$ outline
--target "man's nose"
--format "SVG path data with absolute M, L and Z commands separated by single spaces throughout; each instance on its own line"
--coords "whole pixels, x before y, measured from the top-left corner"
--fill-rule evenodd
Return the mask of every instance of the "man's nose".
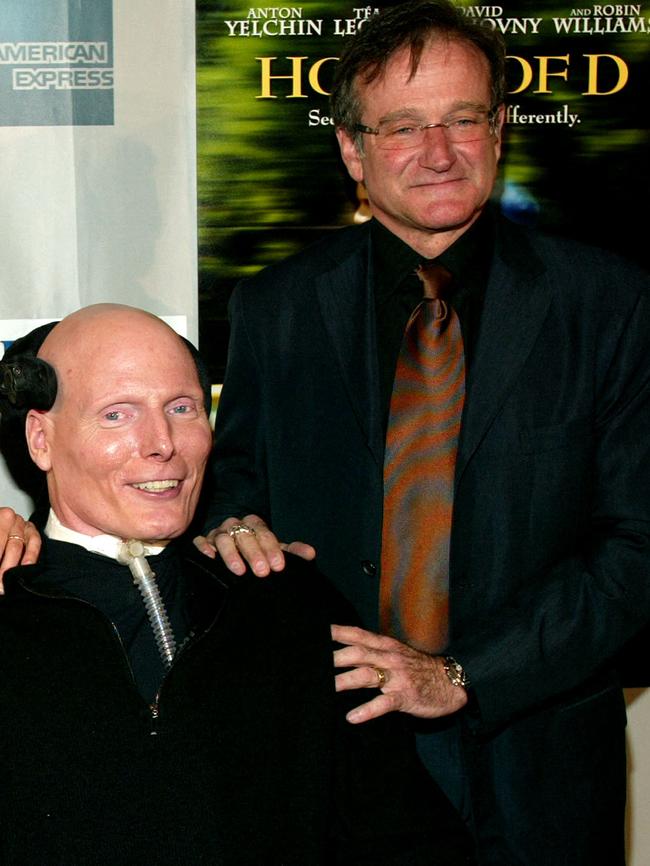
M 420 151 L 419 160 L 421 165 L 437 171 L 447 171 L 456 160 L 456 152 L 453 145 L 449 142 L 446 129 L 442 125 L 427 127 L 423 130 L 424 138 Z
M 174 454 L 175 448 L 170 421 L 166 415 L 151 415 L 144 421 L 141 439 L 141 447 L 143 456 L 166 461 Z

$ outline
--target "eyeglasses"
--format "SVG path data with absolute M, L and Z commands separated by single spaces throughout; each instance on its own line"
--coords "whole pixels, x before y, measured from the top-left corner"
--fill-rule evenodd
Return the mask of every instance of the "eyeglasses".
M 418 147 L 424 143 L 426 130 L 441 127 L 448 142 L 461 144 L 488 139 L 496 130 L 497 109 L 466 111 L 443 122 L 423 124 L 417 124 L 402 118 L 382 123 L 376 129 L 360 124 L 355 125 L 355 131 L 377 136 L 377 147 L 388 150 L 400 150 Z

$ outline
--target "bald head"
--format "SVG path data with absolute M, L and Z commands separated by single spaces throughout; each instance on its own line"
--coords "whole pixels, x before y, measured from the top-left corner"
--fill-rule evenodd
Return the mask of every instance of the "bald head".
M 57 404 L 71 388 L 73 393 L 84 386 L 84 380 L 96 388 L 92 373 L 108 360 L 118 359 L 118 363 L 125 366 L 142 360 L 142 355 L 148 357 L 150 348 L 176 343 L 184 349 L 181 338 L 159 318 L 146 311 L 123 305 L 113 304 L 96 304 L 81 309 L 67 316 L 48 334 L 38 352 L 39 357 L 49 362 L 56 370 L 58 385 Z M 139 346 L 144 346 L 144 353 L 134 351 Z
M 70 528 L 91 535 L 102 533 L 164 542 L 184 532 L 193 515 L 212 438 L 203 403 L 203 392 L 192 355 L 177 334 L 157 317 L 143 311 L 121 305 L 104 304 L 87 307 L 65 318 L 49 333 L 38 354 L 55 368 L 58 384 L 57 399 L 49 413 L 28 412 L 26 432 L 31 457 L 47 474 L 50 502 L 61 522 Z

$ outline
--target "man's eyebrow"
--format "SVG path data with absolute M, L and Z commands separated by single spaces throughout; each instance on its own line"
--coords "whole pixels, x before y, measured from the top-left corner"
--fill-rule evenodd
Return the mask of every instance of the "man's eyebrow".
M 132 396 L 130 397 L 122 395 L 116 396 L 109 395 L 99 398 L 92 403 L 90 407 L 94 410 L 99 411 L 107 407 L 115 405 L 126 405 L 133 404 L 139 401 Z
M 406 107 L 404 108 L 397 109 L 379 118 L 378 123 L 379 124 L 390 122 L 394 120 L 404 119 L 423 120 L 424 116 L 420 110 Z
M 202 389 L 200 390 L 189 390 L 180 392 L 174 396 L 164 400 L 162 404 L 163 409 L 165 409 L 181 402 L 191 403 L 197 407 L 203 406 L 205 403 L 205 396 Z
M 405 107 L 395 110 L 384 115 L 378 120 L 378 125 L 388 123 L 395 120 L 408 119 L 415 121 L 425 121 L 429 118 L 419 109 L 408 107 Z M 485 103 L 467 100 L 462 100 L 454 103 L 442 116 L 443 118 L 463 110 L 484 111 L 489 111 L 489 107 Z
M 83 413 L 89 417 L 99 415 L 106 411 L 122 407 L 134 407 L 143 401 L 121 394 L 119 395 L 108 395 L 100 397 L 92 401 L 88 401 L 85 405 Z
M 459 101 L 454 104 L 448 113 L 452 113 L 456 111 L 468 110 L 483 111 L 489 111 L 491 107 L 483 102 L 472 101 L 468 100 Z
M 164 401 L 164 405 L 167 405 L 176 401 L 181 400 L 191 400 L 199 402 L 203 402 L 203 393 L 201 392 L 185 391 L 187 392 L 182 392 Z

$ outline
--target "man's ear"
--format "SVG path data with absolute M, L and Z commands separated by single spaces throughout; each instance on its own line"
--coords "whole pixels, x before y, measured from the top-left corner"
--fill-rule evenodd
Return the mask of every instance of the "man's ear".
M 338 127 L 336 132 L 342 159 L 352 179 L 357 182 L 363 182 L 363 164 L 355 139 L 344 128 Z
M 52 422 L 47 413 L 30 410 L 26 417 L 25 433 L 29 452 L 32 460 L 45 473 L 51 469 L 51 453 L 50 438 L 52 430 Z

